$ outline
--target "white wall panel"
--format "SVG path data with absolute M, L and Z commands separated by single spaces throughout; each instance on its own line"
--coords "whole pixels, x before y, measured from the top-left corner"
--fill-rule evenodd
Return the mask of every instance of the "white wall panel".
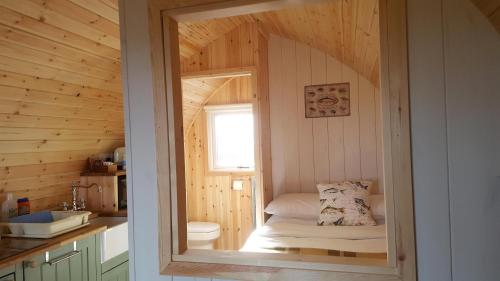
M 289 192 L 316 192 L 315 183 L 349 179 L 368 179 L 377 181 L 382 172 L 382 162 L 377 159 L 381 156 L 381 137 L 377 132 L 380 128 L 380 116 L 376 89 L 369 81 L 335 59 L 318 50 L 291 40 L 272 35 L 269 42 L 270 97 L 271 109 L 271 135 L 273 168 L 274 194 Z M 351 90 L 351 116 L 345 117 L 315 118 L 305 118 L 304 99 L 304 86 L 310 85 L 349 82 Z M 380 186 L 379 192 L 384 192 Z

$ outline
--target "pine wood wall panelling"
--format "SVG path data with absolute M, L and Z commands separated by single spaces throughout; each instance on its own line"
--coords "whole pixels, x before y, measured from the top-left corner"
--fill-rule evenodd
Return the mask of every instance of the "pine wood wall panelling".
M 6 56 L 0 55 L 0 70 L 12 72 L 49 79 L 75 84 L 79 84 L 109 91 L 120 93 L 121 89 L 121 85 L 119 81 L 115 80 L 108 80 L 91 77 L 77 73 L 54 68 L 41 64 L 37 64 L 21 60 L 10 58 Z
M 68 31 L 57 28 L 42 21 L 38 18 L 33 18 L 16 12 L 10 9 L 6 2 L 0 2 L 0 13 L 3 17 L 0 17 L 0 23 L 12 27 L 58 42 L 80 50 L 86 51 L 90 53 L 101 57 L 114 59 L 114 60 L 119 61 L 120 57 L 120 50 L 103 45 L 89 39 Z
M 67 13 L 71 14 L 71 9 L 64 9 L 64 14 L 59 11 L 54 11 L 50 2 L 51 1 L 24 0 L 26 1 L 8 0 L 4 0 L 1 5 L 15 11 L 20 14 L 27 16 L 68 32 L 74 33 L 80 36 L 114 49 L 119 50 L 120 46 L 119 38 L 111 36 L 92 27 L 90 22 L 88 23 L 83 23 L 69 16 Z
M 233 30 L 220 34 L 214 41 L 206 41 L 207 45 L 199 50 L 196 54 L 181 60 L 181 70 L 183 73 L 207 70 L 212 69 L 221 69 L 235 67 L 255 66 L 258 40 L 257 37 L 258 29 L 257 24 L 245 23 L 240 25 L 235 25 Z M 230 52 L 227 48 L 233 47 Z
M 267 32 L 271 33 L 312 46 L 326 53 L 347 65 L 370 80 L 377 88 L 379 84 L 379 73 L 378 64 L 379 53 L 378 0 L 343 0 L 341 1 L 332 1 L 292 7 L 285 9 L 198 22 L 186 23 L 181 23 L 180 35 L 182 60 L 187 61 L 193 59 L 192 55 L 203 51 L 205 46 L 219 38 L 229 30 L 238 26 L 257 22 Z M 194 63 L 200 63 L 200 61 L 190 61 Z
M 360 122 L 359 115 L 359 75 L 350 68 L 343 65 L 342 70 L 342 80 L 350 83 L 350 92 L 351 114 L 350 116 L 344 117 L 344 135 L 345 165 L 345 172 L 346 179 L 358 179 L 362 177 L 361 170 L 361 159 L 360 136 L 360 130 L 359 126 Z
M 87 160 L 77 160 L 75 161 L 71 161 L 55 163 L 40 164 L 24 165 L 8 167 L 9 166 L 0 168 L 0 180 L 23 178 L 27 175 L 36 176 L 54 174 L 66 173 L 74 171 L 84 170 L 87 165 Z
M 89 86 L 68 83 L 50 79 L 46 79 L 36 76 L 25 75 L 7 71 L 0 70 L 0 85 L 22 88 L 29 90 L 36 90 L 59 94 L 92 99 L 95 99 L 99 101 L 108 101 L 117 104 L 123 104 L 123 100 L 121 94 L 100 89 L 88 87 Z
M 119 12 L 115 9 L 109 9 L 106 11 L 102 10 L 107 6 L 99 3 L 101 1 L 87 1 L 87 5 L 83 6 L 77 4 L 70 0 L 29 0 L 40 6 L 42 6 L 51 11 L 57 14 L 63 15 L 73 20 L 85 25 L 102 33 L 104 38 L 111 37 L 110 39 L 114 40 L 116 45 L 116 40 L 119 40 L 120 36 L 119 24 L 116 20 Z M 107 15 L 114 20 L 110 20 L 100 15 L 99 13 L 107 14 Z M 92 11 L 90 7 L 94 7 L 94 10 L 98 10 L 98 12 Z M 114 17 L 111 16 L 112 13 Z
M 382 172 L 381 147 L 380 124 L 380 105 L 377 100 L 378 94 L 374 85 L 365 78 L 344 64 L 320 51 L 287 39 L 272 35 L 269 41 L 269 54 L 271 117 L 271 135 L 273 163 L 273 178 L 275 195 L 286 192 L 316 192 L 315 183 L 349 179 L 367 179 L 378 180 Z M 309 119 L 304 117 L 304 86 L 312 84 L 338 83 L 341 82 L 351 82 L 351 116 L 343 117 Z M 294 89 L 288 88 L 289 80 L 297 79 Z M 290 130 L 296 121 L 298 130 Z M 291 99 L 298 101 L 287 107 Z M 294 174 L 299 174 L 299 180 L 295 179 Z M 286 161 L 298 162 L 298 165 Z M 296 138 L 292 142 L 289 138 Z M 298 159 L 293 155 L 298 154 Z M 291 68 L 294 70 L 284 71 Z M 380 187 L 379 192 L 383 191 Z
M 288 140 L 282 144 L 284 150 L 288 153 L 284 153 L 285 185 L 291 187 L 291 192 L 300 192 L 299 154 L 298 143 L 298 117 L 297 110 L 298 106 L 297 91 L 295 84 L 297 77 L 297 66 L 295 58 L 296 57 L 295 42 L 291 40 L 283 39 L 281 53 L 282 51 L 283 68 L 279 70 L 283 72 L 282 96 L 284 97 L 281 106 L 283 110 L 281 113 L 283 120 L 283 128 L 284 138 Z
M 202 104 L 221 104 L 255 102 L 258 119 L 256 125 L 260 126 L 259 147 L 264 155 L 258 160 L 262 168 L 262 178 L 257 179 L 257 186 L 263 185 L 264 196 L 256 198 L 258 204 L 264 206 L 272 199 L 271 167 L 268 83 L 267 72 L 267 38 L 263 37 L 256 24 L 242 24 L 227 33 L 205 47 L 198 53 L 183 61 L 181 70 L 185 73 L 205 71 L 215 71 L 223 69 L 237 69 L 243 67 L 257 67 L 257 85 L 253 85 L 251 77 L 247 76 L 230 78 Z M 221 190 L 231 190 L 231 177 L 208 177 L 204 174 L 206 170 L 206 149 L 202 136 L 206 136 L 205 121 L 201 127 L 198 120 L 205 115 L 201 109 L 186 133 L 187 137 L 185 145 L 186 151 L 190 150 L 190 156 L 186 156 L 187 162 L 197 160 L 191 167 L 186 169 L 186 175 L 192 178 L 186 180 L 188 188 L 188 213 L 198 212 L 197 217 L 206 220 L 216 219 L 226 225 L 223 229 L 231 229 L 224 232 L 220 242 L 216 246 L 221 249 L 239 249 L 250 232 L 253 221 L 252 215 L 247 210 L 251 210 L 252 198 L 249 180 L 244 180 L 245 191 L 220 194 Z M 204 185 L 206 194 L 201 191 L 202 195 L 194 198 L 189 196 L 189 190 L 200 186 Z M 227 202 L 237 198 L 236 205 L 241 205 L 237 214 L 234 203 Z M 258 87 L 259 96 L 255 95 L 254 87 Z M 219 210 L 212 209 L 213 205 L 220 206 Z M 214 191 L 222 186 L 218 193 Z M 219 217 L 226 213 L 228 217 Z M 199 154 L 192 154 L 192 150 Z M 190 98 L 185 96 L 184 101 Z M 220 210 L 226 211 L 220 214 Z
M 113 120 L 117 121 L 123 118 L 118 112 L 108 111 L 103 108 L 99 109 L 66 107 L 64 106 L 43 104 L 28 102 L 20 102 L 3 100 L 0 106 L 0 113 L 7 114 L 14 114 L 42 116 L 62 117 L 97 120 Z
M 66 151 L 54 152 L 40 152 L 18 153 L 0 153 L 0 167 L 3 169 L 9 169 L 15 166 L 40 164 L 41 165 L 48 163 L 65 162 L 84 160 L 86 160 L 90 157 L 94 157 L 97 156 L 101 153 L 108 153 L 110 152 L 109 148 L 105 147 L 100 149 L 82 150 L 70 150 Z
M 270 124 L 270 105 L 269 88 L 268 39 L 259 27 L 258 31 L 257 78 L 257 84 L 256 86 L 258 90 L 257 100 L 259 112 L 258 116 L 260 119 L 258 123 L 259 127 L 260 152 L 258 156 L 261 170 L 260 181 L 256 183 L 262 186 L 261 190 L 261 194 L 257 194 L 255 199 L 257 210 L 261 209 L 263 210 L 273 198 L 272 175 L 271 131 Z M 256 223 L 259 225 L 265 221 L 260 212 L 256 212 Z
M 124 145 L 123 99 L 121 94 L 118 13 L 116 1 L 56 0 L 30 0 L 26 1 L 1 1 L 0 6 L 0 180 L 1 185 L 0 200 L 9 191 L 14 191 L 19 196 L 29 196 L 33 210 L 59 207 L 60 202 L 71 200 L 70 182 L 79 179 L 80 172 L 86 168 L 88 158 L 111 152 L 117 147 Z
M 79 62 L 83 65 L 93 68 L 104 69 L 118 74 L 120 70 L 120 65 L 119 61 L 99 56 L 74 48 L 68 46 L 55 41 L 43 39 L 43 38 L 22 30 L 1 24 L 0 25 L 0 39 L 9 42 L 36 50 L 59 56 Z
M 82 8 L 87 9 L 104 18 L 116 24 L 119 24 L 118 7 L 118 0 L 101 0 L 97 1 L 87 0 L 69 0 Z
M 83 130 L 88 129 L 92 130 L 97 129 L 110 130 L 123 130 L 123 120 L 110 121 L 106 120 L 99 120 L 81 119 L 57 117 L 28 116 L 13 114 L 0 114 L 0 127 L 13 128 L 36 128 L 59 129 Z
M 284 190 L 285 186 L 285 181 L 284 150 L 280 140 L 285 138 L 284 135 L 284 127 L 283 120 L 284 116 L 279 114 L 281 106 L 282 100 L 284 100 L 282 87 L 279 86 L 284 84 L 282 69 L 283 69 L 282 48 L 282 41 L 277 36 L 270 36 L 269 41 L 269 46 L 268 50 L 269 54 L 269 89 L 270 111 L 271 144 L 272 166 L 273 197 L 279 194 L 278 190 Z
M 316 118 L 312 120 L 313 126 L 313 144 L 314 166 L 315 183 L 329 182 L 330 178 L 330 161 L 329 157 L 330 145 L 328 135 L 328 120 L 325 118 Z M 326 54 L 316 49 L 311 49 L 311 84 L 326 84 L 327 80 Z M 285 153 L 289 153 L 286 150 Z
M 95 67 L 90 67 L 84 64 L 80 61 L 76 61 L 70 57 L 67 58 L 57 55 L 50 54 L 22 46 L 11 42 L 6 42 L 0 39 L 0 53 L 4 56 L 14 59 L 27 62 L 45 65 L 57 69 L 79 74 L 79 75 L 86 76 L 97 79 L 110 80 L 116 80 L 117 78 L 116 73 Z
M 93 140 L 97 139 L 116 140 L 121 140 L 123 137 L 124 131 L 100 130 L 90 130 L 56 129 L 34 128 L 4 127 L 0 127 L 0 141 L 10 140 L 8 141 L 25 140 L 41 140 L 39 139 L 48 140 Z
M 305 86 L 311 84 L 311 57 L 310 47 L 304 44 L 296 42 L 297 75 L 296 86 L 296 98 L 298 102 L 297 110 L 298 130 L 298 144 L 299 160 L 300 192 L 315 192 L 314 162 L 313 129 L 313 120 L 311 119 L 302 118 L 305 114 L 305 101 L 302 95 Z M 281 41 L 278 37 L 274 37 L 274 42 Z M 279 85 L 274 85 L 274 83 L 269 83 L 275 88 L 279 88 Z M 271 63 L 268 67 L 272 67 Z
M 111 152 L 117 147 L 123 146 L 123 140 L 108 140 L 104 139 L 82 140 L 47 140 L 43 139 L 41 140 L 26 140 L 4 141 L 0 141 L 0 153 L 19 153 L 42 152 L 60 151 L 77 150 L 88 150 L 96 148 L 99 149 L 106 149 Z
M 123 105 L 120 103 L 110 101 L 95 99 L 90 99 L 79 96 L 70 96 L 35 90 L 25 89 L 14 87 L 0 85 L 0 92 L 6 93 L 0 97 L 2 100 L 6 100 L 20 102 L 26 102 L 51 105 L 61 106 L 75 108 L 91 107 L 100 110 L 105 110 L 111 113 L 115 112 L 119 113 L 122 111 Z
M 188 221 L 206 221 L 219 223 L 221 227 L 221 236 L 216 243 L 216 249 L 229 250 L 239 250 L 252 230 L 253 219 L 252 212 L 252 194 L 250 176 L 215 175 L 209 174 L 207 164 L 207 146 L 206 115 L 203 110 L 196 117 L 192 126 L 186 135 L 185 143 L 186 155 L 186 179 L 188 210 Z M 251 77 L 236 77 L 217 91 L 205 104 L 210 105 L 216 105 L 252 102 L 254 98 L 252 90 Z M 232 191 L 232 179 L 242 179 L 244 183 L 243 191 Z
M 216 90 L 225 85 L 232 77 L 225 77 L 221 78 L 214 78 L 202 79 L 198 78 L 192 79 L 182 79 L 183 103 L 183 119 L 185 133 L 191 127 L 195 117 L 202 109 L 203 104 L 205 103 Z

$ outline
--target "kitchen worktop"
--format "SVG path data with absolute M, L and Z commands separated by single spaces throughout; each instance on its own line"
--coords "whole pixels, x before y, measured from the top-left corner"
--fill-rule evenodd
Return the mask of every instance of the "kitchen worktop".
M 73 242 L 73 241 L 80 240 L 104 231 L 108 229 L 121 224 L 127 222 L 127 217 L 97 217 L 89 220 L 89 225 L 87 226 L 50 239 L 18 238 L 14 238 L 2 237 L 0 241 L 0 268 L 18 263 L 31 256 L 41 254 L 47 251 L 50 251 Z

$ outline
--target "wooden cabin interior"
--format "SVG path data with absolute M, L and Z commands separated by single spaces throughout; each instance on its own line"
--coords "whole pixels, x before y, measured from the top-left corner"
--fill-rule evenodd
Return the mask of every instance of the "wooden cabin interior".
M 6 193 L 12 193 L 19 198 L 28 196 L 33 211 L 59 208 L 63 202 L 71 203 L 71 183 L 80 179 L 80 174 L 88 168 L 88 158 L 111 153 L 117 148 L 124 146 L 124 114 L 120 57 L 120 33 L 117 1 L 56 1 L 0 1 L 0 97 L 1 101 L 0 124 L 0 179 L 1 185 L 0 196 L 4 201 Z
M 498 82 L 492 87 L 500 63 L 493 54 L 488 60 L 474 53 L 495 48 L 500 40 L 486 40 L 492 31 L 500 34 L 500 0 L 386 0 L 261 1 L 181 0 L 0 0 L 0 281 L 59 281 L 200 280 L 195 278 L 163 276 L 172 274 L 258 280 L 335 280 L 404 280 L 389 274 L 404 272 L 406 281 L 417 281 L 417 272 L 425 280 L 441 261 L 449 277 L 435 280 L 490 280 L 500 252 L 483 242 L 500 233 L 498 224 L 480 218 L 497 206 L 498 193 L 491 187 L 498 182 L 491 150 L 483 154 L 485 161 L 469 161 L 499 139 L 488 122 L 494 111 L 485 105 L 498 96 Z M 398 196 L 394 181 L 392 156 L 405 150 L 419 160 L 433 154 L 427 166 L 418 161 L 399 163 L 411 176 L 414 167 L 415 179 L 408 179 L 411 214 L 395 203 Z M 18 224 L 38 222 L 41 214 L 52 223 L 79 215 L 77 224 L 49 233 L 15 231 Z M 338 218 L 328 222 L 323 216 L 346 211 L 333 203 L 346 191 L 363 193 L 352 195 L 360 217 L 353 222 Z M 169 94 L 177 91 L 148 83 L 172 82 L 165 68 L 179 65 L 182 107 L 173 106 Z M 170 15 L 178 33 L 179 61 L 166 61 L 169 30 L 158 29 L 158 21 L 167 26 Z M 261 8 L 227 17 L 209 15 L 195 20 L 200 5 L 215 15 L 235 3 Z M 389 63 L 404 64 L 404 73 L 391 82 L 385 62 L 402 44 L 405 56 Z M 461 185 L 467 180 L 455 180 L 462 174 L 490 181 L 474 195 Z M 408 146 L 398 147 L 390 141 L 405 134 L 391 131 L 393 125 L 409 128 Z M 384 19 L 384 10 L 397 9 L 404 5 L 405 19 Z M 456 215 L 469 199 L 481 203 L 479 208 Z M 404 38 L 387 39 L 398 31 L 389 23 L 405 25 Z M 437 184 L 429 183 L 433 172 L 448 177 Z M 182 128 L 183 151 L 176 146 L 178 126 Z M 185 204 L 171 199 L 185 187 Z M 188 265 L 192 256 L 202 261 L 195 270 Z M 406 215 L 412 218 L 411 225 L 397 225 Z M 152 154 L 142 153 L 143 146 L 155 147 Z M 477 99 L 462 106 L 472 91 Z M 435 257 L 423 256 L 438 249 L 442 252 Z M 144 75 L 147 83 L 137 83 L 136 76 Z M 397 107 L 403 115 L 387 116 Z M 486 272 L 482 279 L 468 272 Z M 140 62 L 151 63 L 151 74 Z M 176 270 L 169 271 L 168 262 L 176 263 Z M 465 247 L 474 239 L 477 249 Z M 468 127 L 471 116 L 481 116 Z M 433 210 L 445 208 L 445 216 Z M 230 266 L 222 262 L 235 257 Z M 439 161 L 447 168 L 434 168 Z M 153 140 L 145 146 L 141 138 Z M 134 162 L 125 160 L 135 154 Z
M 328 1 L 324 3 L 299 6 L 281 10 L 203 21 L 179 23 L 179 39 L 181 62 L 188 221 L 212 222 L 220 225 L 220 238 L 215 241 L 215 250 L 240 250 L 254 230 L 263 225 L 268 216 L 262 213 L 267 204 L 282 194 L 295 193 L 317 193 L 316 184 L 354 180 L 371 180 L 375 186 L 371 193 L 384 194 L 379 62 L 380 50 L 379 32 L 378 1 Z M 210 124 L 205 107 L 252 103 L 255 120 L 255 171 L 215 171 L 210 169 Z M 304 96 L 304 87 L 311 85 L 325 85 L 334 83 L 350 83 L 350 115 L 342 117 L 306 118 L 307 105 Z M 243 184 L 241 189 L 234 188 L 234 182 Z

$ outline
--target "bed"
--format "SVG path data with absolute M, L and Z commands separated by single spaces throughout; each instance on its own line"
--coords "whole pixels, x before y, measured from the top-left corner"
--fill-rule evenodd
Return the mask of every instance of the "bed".
M 255 230 L 249 237 L 243 247 L 240 251 L 249 252 L 264 252 L 268 253 L 285 252 L 289 252 L 295 250 L 302 252 L 311 252 L 310 250 L 322 251 L 330 255 L 338 255 L 337 252 L 341 255 L 345 252 L 353 253 L 374 254 L 374 257 L 381 257 L 385 256 L 387 245 L 385 224 L 379 224 L 375 226 L 317 226 L 317 220 L 311 219 L 290 218 L 273 215 L 269 219 L 263 226 Z

